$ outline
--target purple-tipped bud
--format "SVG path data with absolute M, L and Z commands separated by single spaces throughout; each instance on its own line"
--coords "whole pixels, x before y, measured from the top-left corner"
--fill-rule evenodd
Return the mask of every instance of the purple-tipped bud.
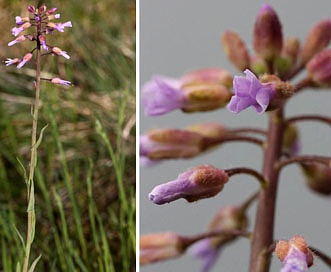
M 306 64 L 306 68 L 309 74 L 314 82 L 315 83 L 320 86 L 325 87 L 331 86 L 331 71 L 330 66 L 331 68 L 331 49 L 326 49 L 316 55 Z
M 62 56 L 67 59 L 70 59 L 70 56 L 66 53 L 68 52 L 64 51 L 57 47 L 53 47 L 52 49 L 52 53 L 53 53 L 58 56 Z
M 171 232 L 166 232 L 164 233 L 160 233 L 144 235 L 140 236 L 140 264 L 142 265 L 173 258 L 180 256 L 184 252 L 185 248 L 183 240 L 178 234 Z
M 39 35 L 39 37 L 38 37 L 42 48 L 43 50 L 48 51 L 48 47 L 46 41 L 46 37 L 43 35 Z
M 331 168 L 328 166 L 322 164 L 314 163 L 303 163 L 305 164 L 301 164 L 302 169 L 305 175 L 308 187 L 315 192 L 324 195 L 331 195 Z
M 30 13 L 34 14 L 36 11 L 35 7 L 31 5 L 29 5 L 27 9 Z
M 58 78 L 54 78 L 50 80 L 52 82 L 50 83 L 63 85 L 67 86 L 71 86 L 73 84 L 69 81 L 68 81 Z
M 269 75 L 265 74 L 259 80 L 250 70 L 245 70 L 246 77 L 238 76 L 234 76 L 234 91 L 235 95 L 232 97 L 230 102 L 227 107 L 229 111 L 237 113 L 251 106 L 255 108 L 256 112 L 261 113 L 279 108 L 284 102 L 288 98 L 294 93 L 294 88 L 290 83 L 286 82 L 282 82 L 277 76 L 273 75 Z
M 222 41 L 224 48 L 226 54 L 231 62 L 235 67 L 241 71 L 243 71 L 246 69 L 250 68 L 250 61 L 249 54 L 244 42 L 239 36 L 238 34 L 232 31 L 228 30 L 229 31 L 224 32 L 222 37 Z
M 174 180 L 157 186 L 153 189 L 149 195 L 149 199 L 155 203 L 159 205 L 167 203 L 183 198 L 190 202 L 198 201 L 198 200 L 215 196 L 217 194 L 223 189 L 224 185 L 228 180 L 228 176 L 226 172 L 222 170 L 216 168 L 210 165 L 200 165 L 189 170 L 181 174 Z
M 8 46 L 11 46 L 17 43 L 18 43 L 22 42 L 26 40 L 26 37 L 23 35 L 22 35 L 18 37 L 14 40 L 8 43 Z
M 331 21 L 330 19 L 326 19 L 321 21 L 312 28 L 307 37 L 303 45 L 303 47 L 301 53 L 301 60 L 302 64 L 306 64 L 313 56 L 321 51 L 325 48 L 327 47 L 330 42 L 331 38 Z
M 290 240 L 286 241 L 287 240 L 282 240 L 278 241 L 276 245 L 275 252 L 276 256 L 283 262 L 283 266 L 280 272 L 308 272 L 308 268 L 313 264 L 313 256 L 311 251 L 308 247 L 306 243 L 304 238 L 300 236 L 293 236 Z
M 33 55 L 32 53 L 27 53 L 23 58 L 23 60 L 17 65 L 17 69 L 19 69 L 25 65 L 28 61 L 30 61 Z
M 203 137 L 195 132 L 188 131 L 176 129 L 156 129 L 151 131 L 147 134 L 140 137 L 140 157 L 146 157 L 152 160 L 156 160 L 174 158 L 190 158 L 198 155 L 202 151 L 203 145 Z
M 45 6 L 47 5 L 43 4 L 39 7 L 38 12 L 40 15 L 41 15 L 46 12 L 47 7 Z
M 228 234 L 212 238 L 208 238 L 201 240 L 195 244 L 190 248 L 190 253 L 194 256 L 202 260 L 203 263 L 201 271 L 206 272 L 210 271 L 210 270 L 215 263 L 218 257 L 223 246 L 235 240 L 237 236 Z M 209 226 L 209 231 L 227 231 L 244 230 L 247 226 L 247 218 L 243 211 L 241 207 L 233 206 L 229 206 L 227 207 L 221 208 L 211 222 Z
M 55 7 L 52 8 L 48 10 L 47 9 L 46 15 L 49 15 L 47 16 L 52 15 L 56 12 L 57 8 Z
M 278 17 L 275 11 L 270 5 L 264 4 L 260 10 L 257 17 L 254 28 L 254 48 L 257 54 L 264 59 L 270 61 L 279 55 L 282 49 L 283 43 L 282 27 Z

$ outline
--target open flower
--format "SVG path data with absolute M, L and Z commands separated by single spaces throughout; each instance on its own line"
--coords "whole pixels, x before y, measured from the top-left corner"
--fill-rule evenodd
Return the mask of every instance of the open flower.
M 17 63 L 21 62 L 21 59 L 17 58 L 11 59 L 12 58 L 7 58 L 5 62 L 5 65 L 8 66 L 15 64 L 19 64 Z
M 154 77 L 151 81 L 147 82 L 142 88 L 142 103 L 144 107 L 146 115 L 153 116 L 164 114 L 176 109 L 180 109 L 185 112 L 206 111 L 224 107 L 229 100 L 231 95 L 228 89 L 232 79 L 231 75 L 226 71 L 222 69 L 212 68 L 208 68 L 191 72 L 178 79 L 159 76 Z
M 160 115 L 182 107 L 184 104 L 185 99 L 184 94 L 180 89 L 181 81 L 174 79 L 165 77 L 157 76 L 152 80 L 146 83 L 142 88 L 142 102 L 146 115 L 153 116 Z
M 250 70 L 246 69 L 244 72 L 246 75 L 246 77 L 240 76 L 235 76 L 233 82 L 234 95 L 231 99 L 227 107 L 229 111 L 237 113 L 251 106 L 253 106 L 258 113 L 262 113 L 266 111 L 269 105 L 271 100 L 275 94 L 275 88 L 273 84 L 269 83 L 261 83 L 258 79 Z
M 23 58 L 23 59 L 17 66 L 18 70 L 19 69 L 25 65 L 28 61 L 30 61 L 33 55 L 32 53 L 27 53 Z
M 181 198 L 185 199 L 189 202 L 193 202 L 201 199 L 213 197 L 217 194 L 223 189 L 224 185 L 228 180 L 228 176 L 225 171 L 216 168 L 210 165 L 200 165 L 189 170 L 181 174 L 174 180 L 157 186 L 153 189 L 149 195 L 149 199 L 155 203 L 160 205 L 174 201 Z

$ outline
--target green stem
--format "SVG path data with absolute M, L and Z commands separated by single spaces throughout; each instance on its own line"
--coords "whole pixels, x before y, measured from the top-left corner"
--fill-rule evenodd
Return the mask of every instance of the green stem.
M 262 172 L 265 179 L 268 183 L 267 187 L 260 191 L 253 235 L 251 249 L 250 272 L 265 272 L 269 271 L 270 261 L 270 254 L 266 253 L 273 242 L 274 222 L 278 179 L 279 173 L 278 169 L 275 167 L 275 163 L 280 159 L 284 127 L 283 116 L 283 109 L 279 109 L 270 113 L 269 120 L 269 126 L 267 138 L 267 142 L 264 154 L 264 159 Z
M 37 139 L 37 132 L 38 118 L 40 98 L 40 75 L 41 71 L 40 64 L 41 55 L 40 48 L 39 44 L 37 45 L 36 68 L 35 96 L 33 108 L 33 119 L 32 123 L 31 144 L 31 154 L 30 161 L 29 176 L 27 182 L 27 199 L 28 207 L 27 212 L 28 214 L 27 231 L 25 254 L 22 272 L 26 272 L 28 271 L 31 246 L 34 238 L 35 224 L 35 215 L 34 192 L 34 175 L 37 159 L 37 145 L 36 147 Z

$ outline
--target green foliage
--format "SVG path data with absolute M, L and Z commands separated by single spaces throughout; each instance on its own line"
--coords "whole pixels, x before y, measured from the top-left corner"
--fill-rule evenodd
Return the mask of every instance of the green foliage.
M 54 35 L 48 42 L 65 50 L 71 57 L 70 62 L 60 58 L 47 57 L 43 60 L 42 69 L 45 77 L 57 75 L 74 83 L 74 87 L 66 88 L 43 82 L 41 90 L 41 107 L 38 132 L 46 125 L 38 151 L 38 159 L 35 181 L 36 226 L 34 242 L 32 248 L 31 262 L 36 261 L 36 271 L 134 271 L 135 261 L 135 70 L 135 1 L 129 0 L 88 1 L 83 3 L 77 0 L 69 1 L 44 1 L 48 7 L 58 7 L 62 22 L 71 20 L 74 28 L 66 29 L 64 35 Z M 24 249 L 22 242 L 26 232 L 26 218 L 27 212 L 25 174 L 30 153 L 31 107 L 34 95 L 32 85 L 34 70 L 28 65 L 20 70 L 2 65 L 0 71 L 0 271 L 16 271 L 17 263 L 23 259 Z M 3 31 L 0 54 L 2 59 L 24 56 L 31 45 L 27 42 L 7 48 L 6 44 L 13 39 L 9 31 L 15 24 L 14 15 L 24 14 L 28 4 L 35 4 L 24 1 L 9 1 L 0 0 L 0 13 L 3 23 L 2 27 Z

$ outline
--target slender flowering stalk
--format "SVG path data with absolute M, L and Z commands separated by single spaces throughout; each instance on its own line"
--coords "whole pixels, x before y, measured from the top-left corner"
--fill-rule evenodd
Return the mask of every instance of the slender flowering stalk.
M 27 189 L 27 199 L 28 207 L 27 212 L 28 216 L 27 225 L 27 232 L 25 246 L 25 251 L 22 270 L 24 272 L 33 271 L 37 261 L 40 257 L 29 267 L 29 262 L 31 247 L 34 239 L 36 219 L 35 210 L 34 179 L 34 175 L 37 159 L 38 139 L 38 121 L 41 86 L 41 49 L 48 51 L 48 46 L 45 34 L 46 35 L 51 33 L 54 28 L 48 25 L 49 21 L 61 17 L 58 15 L 50 16 L 56 11 L 56 7 L 48 10 L 44 4 L 37 8 L 31 5 L 27 7 L 30 14 L 31 12 L 31 17 L 26 17 L 16 16 L 15 20 L 17 27 L 12 28 L 12 33 L 15 37 L 26 30 L 33 28 L 32 33 L 21 35 L 12 41 L 8 43 L 8 47 L 27 40 L 30 41 L 35 42 L 35 47 L 21 59 L 15 58 L 14 59 L 8 58 L 5 62 L 6 66 L 17 64 L 17 69 L 21 68 L 29 62 L 35 55 L 36 71 L 36 78 L 34 84 L 35 96 L 32 115 L 31 152 L 28 176 L 26 181 Z M 57 47 L 52 46 L 52 51 L 55 55 L 64 57 L 67 59 L 71 58 L 66 52 Z M 53 78 L 51 79 L 43 79 L 55 84 L 59 84 L 69 86 L 71 82 L 58 78 Z M 63 24 L 59 23 L 57 25 L 60 29 L 62 33 L 65 27 L 72 27 L 71 22 L 67 22 Z M 42 128 L 39 136 L 41 140 L 43 130 Z M 18 265 L 17 268 L 21 269 Z

